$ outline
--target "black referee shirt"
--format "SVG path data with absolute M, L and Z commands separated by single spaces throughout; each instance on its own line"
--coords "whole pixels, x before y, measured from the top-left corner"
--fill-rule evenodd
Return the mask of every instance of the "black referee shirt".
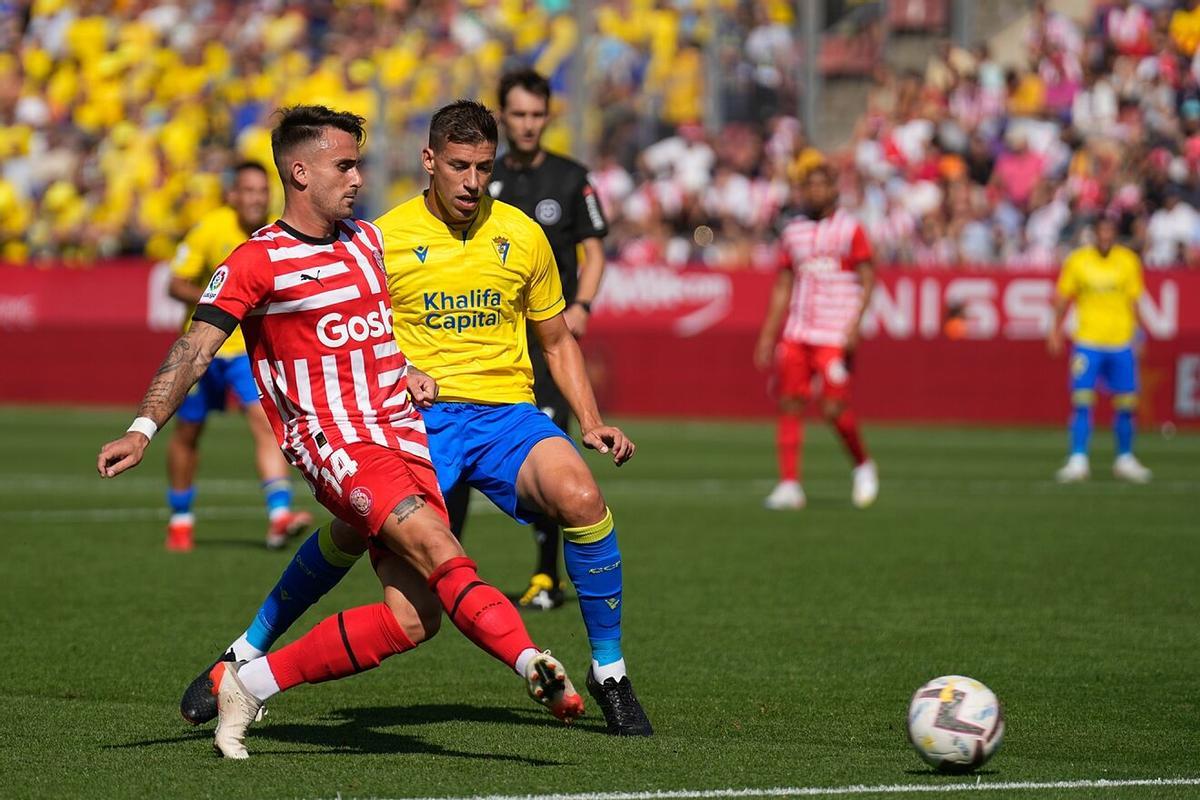
M 548 238 L 559 270 L 565 300 L 569 304 L 575 300 L 578 284 L 577 244 L 588 238 L 603 238 L 609 231 L 597 196 L 587 179 L 587 170 L 581 163 L 547 152 L 540 165 L 527 169 L 514 169 L 507 165 L 503 156 L 497 159 L 488 190 L 491 197 L 518 207 L 541 225 Z

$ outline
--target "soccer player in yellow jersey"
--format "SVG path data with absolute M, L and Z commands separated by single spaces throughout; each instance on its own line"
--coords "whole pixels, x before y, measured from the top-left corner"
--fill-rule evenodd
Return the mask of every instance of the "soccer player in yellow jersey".
M 1053 357 L 1063 351 L 1062 324 L 1071 303 L 1075 303 L 1078 323 L 1074 334 L 1070 365 L 1073 414 L 1070 429 L 1071 452 L 1065 466 L 1057 471 L 1057 480 L 1063 483 L 1085 481 L 1090 475 L 1088 451 L 1097 386 L 1100 381 L 1113 396 L 1116 451 L 1113 472 L 1117 478 L 1137 483 L 1147 483 L 1152 474 L 1132 453 L 1133 415 L 1137 402 L 1137 367 L 1133 344 L 1137 331 L 1136 303 L 1143 291 L 1142 266 L 1136 253 L 1116 242 L 1117 230 L 1115 221 L 1103 217 L 1096 225 L 1096 243 L 1073 251 L 1065 260 L 1057 284 L 1054 321 L 1046 342 Z
M 179 409 L 167 450 L 168 502 L 171 509 L 166 546 L 171 551 L 190 551 L 193 546 L 195 479 L 198 461 L 198 447 L 208 412 L 225 409 L 228 395 L 232 392 L 243 410 L 255 443 L 256 461 L 266 502 L 268 518 L 266 545 L 273 549 L 283 547 L 289 537 L 300 533 L 313 521 L 310 513 L 292 511 L 288 467 L 260 403 L 240 327 L 234 331 L 220 348 L 210 368 L 190 392 Z M 238 163 L 227 198 L 228 204 L 210 212 L 201 219 L 180 244 L 171 265 L 170 296 L 194 307 L 223 259 L 267 221 L 269 198 L 267 171 L 257 162 Z
M 460 101 L 440 109 L 432 119 L 422 163 L 431 180 L 429 190 L 377 219 L 383 236 L 394 332 L 409 360 L 438 381 L 439 399 L 424 415 L 433 459 L 444 494 L 462 482 L 480 490 L 516 522 L 529 523 L 542 513 L 563 526 L 565 564 L 575 586 L 593 654 L 586 685 L 605 715 L 608 732 L 617 735 L 650 735 L 653 731 L 627 677 L 621 645 L 622 572 L 613 518 L 594 479 L 570 438 L 535 405 L 527 329 L 535 333 L 553 378 L 580 422 L 583 446 L 610 454 L 618 466 L 634 455 L 634 445 L 619 429 L 603 424 L 579 347 L 564 318 L 566 306 L 551 246 L 542 227 L 516 207 L 490 198 L 486 190 L 495 162 L 498 133 L 493 113 L 476 102 Z

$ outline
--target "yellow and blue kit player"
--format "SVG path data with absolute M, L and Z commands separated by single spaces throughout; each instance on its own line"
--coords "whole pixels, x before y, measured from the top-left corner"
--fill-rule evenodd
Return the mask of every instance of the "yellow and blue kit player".
M 1141 261 L 1131 249 L 1116 243 L 1117 229 L 1114 220 L 1104 217 L 1095 225 L 1095 244 L 1075 249 L 1065 260 L 1057 284 L 1054 323 L 1046 341 L 1052 356 L 1062 352 L 1062 324 L 1071 303 L 1075 302 L 1077 322 L 1070 361 L 1070 384 L 1073 409 L 1070 428 L 1070 456 L 1056 476 L 1060 483 L 1084 481 L 1090 476 L 1088 452 L 1097 387 L 1103 385 L 1113 396 L 1116 455 L 1112 470 L 1117 478 L 1141 484 L 1151 480 L 1151 472 L 1139 462 L 1132 452 L 1134 427 L 1133 416 L 1137 403 L 1137 363 L 1134 348 L 1137 331 L 1137 302 L 1144 289 Z
M 634 445 L 619 429 L 603 424 L 578 345 L 563 318 L 565 303 L 551 248 L 543 229 L 517 208 L 489 198 L 485 190 L 494 165 L 498 135 L 495 116 L 479 102 L 458 101 L 435 112 L 421 162 L 430 177 L 429 190 L 379 218 L 394 334 L 410 365 L 431 375 L 439 386 L 438 400 L 423 411 L 431 458 L 444 494 L 463 481 L 486 495 L 503 511 L 522 524 L 543 513 L 563 526 L 565 565 L 576 590 L 592 653 L 586 688 L 602 709 L 610 735 L 649 736 L 653 730 L 628 678 L 621 640 L 623 599 L 622 561 L 613 516 L 575 445 L 535 404 L 527 329 L 537 336 L 553 377 L 579 420 L 583 445 L 611 455 L 618 466 L 634 455 Z M 221 658 L 236 662 L 263 654 L 301 614 L 342 579 L 366 545 L 339 535 L 336 522 L 307 539 L 244 633 Z M 197 724 L 217 716 L 206 669 L 186 689 L 180 707 L 185 718 Z
M 289 537 L 303 532 L 312 521 L 311 514 L 291 510 L 291 490 L 287 475 L 288 467 L 261 407 L 240 327 L 233 332 L 217 353 L 211 365 L 180 406 L 168 447 L 167 464 L 169 485 L 168 501 L 171 511 L 165 548 L 181 553 L 193 549 L 194 516 L 192 510 L 196 492 L 194 481 L 199 458 L 198 447 L 208 413 L 225 409 L 230 393 L 243 410 L 255 443 L 256 459 L 269 518 L 265 544 L 272 550 L 283 546 Z M 237 164 L 227 198 L 228 204 L 206 214 L 187 234 L 171 262 L 170 295 L 193 308 L 225 257 L 266 222 L 269 201 L 268 178 L 265 169 L 254 161 Z

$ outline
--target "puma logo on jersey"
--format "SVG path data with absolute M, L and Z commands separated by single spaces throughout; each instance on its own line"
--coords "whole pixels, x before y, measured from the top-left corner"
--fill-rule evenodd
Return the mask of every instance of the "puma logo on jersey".
M 429 251 L 429 247 L 427 245 L 424 245 L 413 248 L 413 253 L 421 263 L 425 263 Z
M 315 275 L 311 275 L 303 273 L 300 276 L 301 282 L 306 281 L 315 281 L 319 285 L 323 287 L 323 283 L 320 278 L 319 269 Z

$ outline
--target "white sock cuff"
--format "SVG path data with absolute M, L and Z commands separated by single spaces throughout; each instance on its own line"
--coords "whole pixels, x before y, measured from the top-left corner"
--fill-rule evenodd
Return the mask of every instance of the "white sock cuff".
M 246 633 L 244 633 L 228 647 L 227 651 L 232 650 L 236 661 L 249 661 L 260 657 L 266 655 L 266 653 L 253 646 L 248 639 Z
M 264 656 L 248 662 L 238 670 L 237 675 L 247 690 L 259 700 L 263 702 L 281 691 L 270 669 L 268 662 Z
M 534 648 L 527 648 L 518 655 L 514 668 L 517 674 L 523 678 L 527 678 L 530 663 L 535 656 L 540 652 Z
M 599 665 L 595 659 L 592 660 L 592 669 L 593 675 L 599 683 L 602 683 L 610 677 L 619 682 L 627 674 L 625 662 L 622 658 L 617 661 L 603 666 Z

